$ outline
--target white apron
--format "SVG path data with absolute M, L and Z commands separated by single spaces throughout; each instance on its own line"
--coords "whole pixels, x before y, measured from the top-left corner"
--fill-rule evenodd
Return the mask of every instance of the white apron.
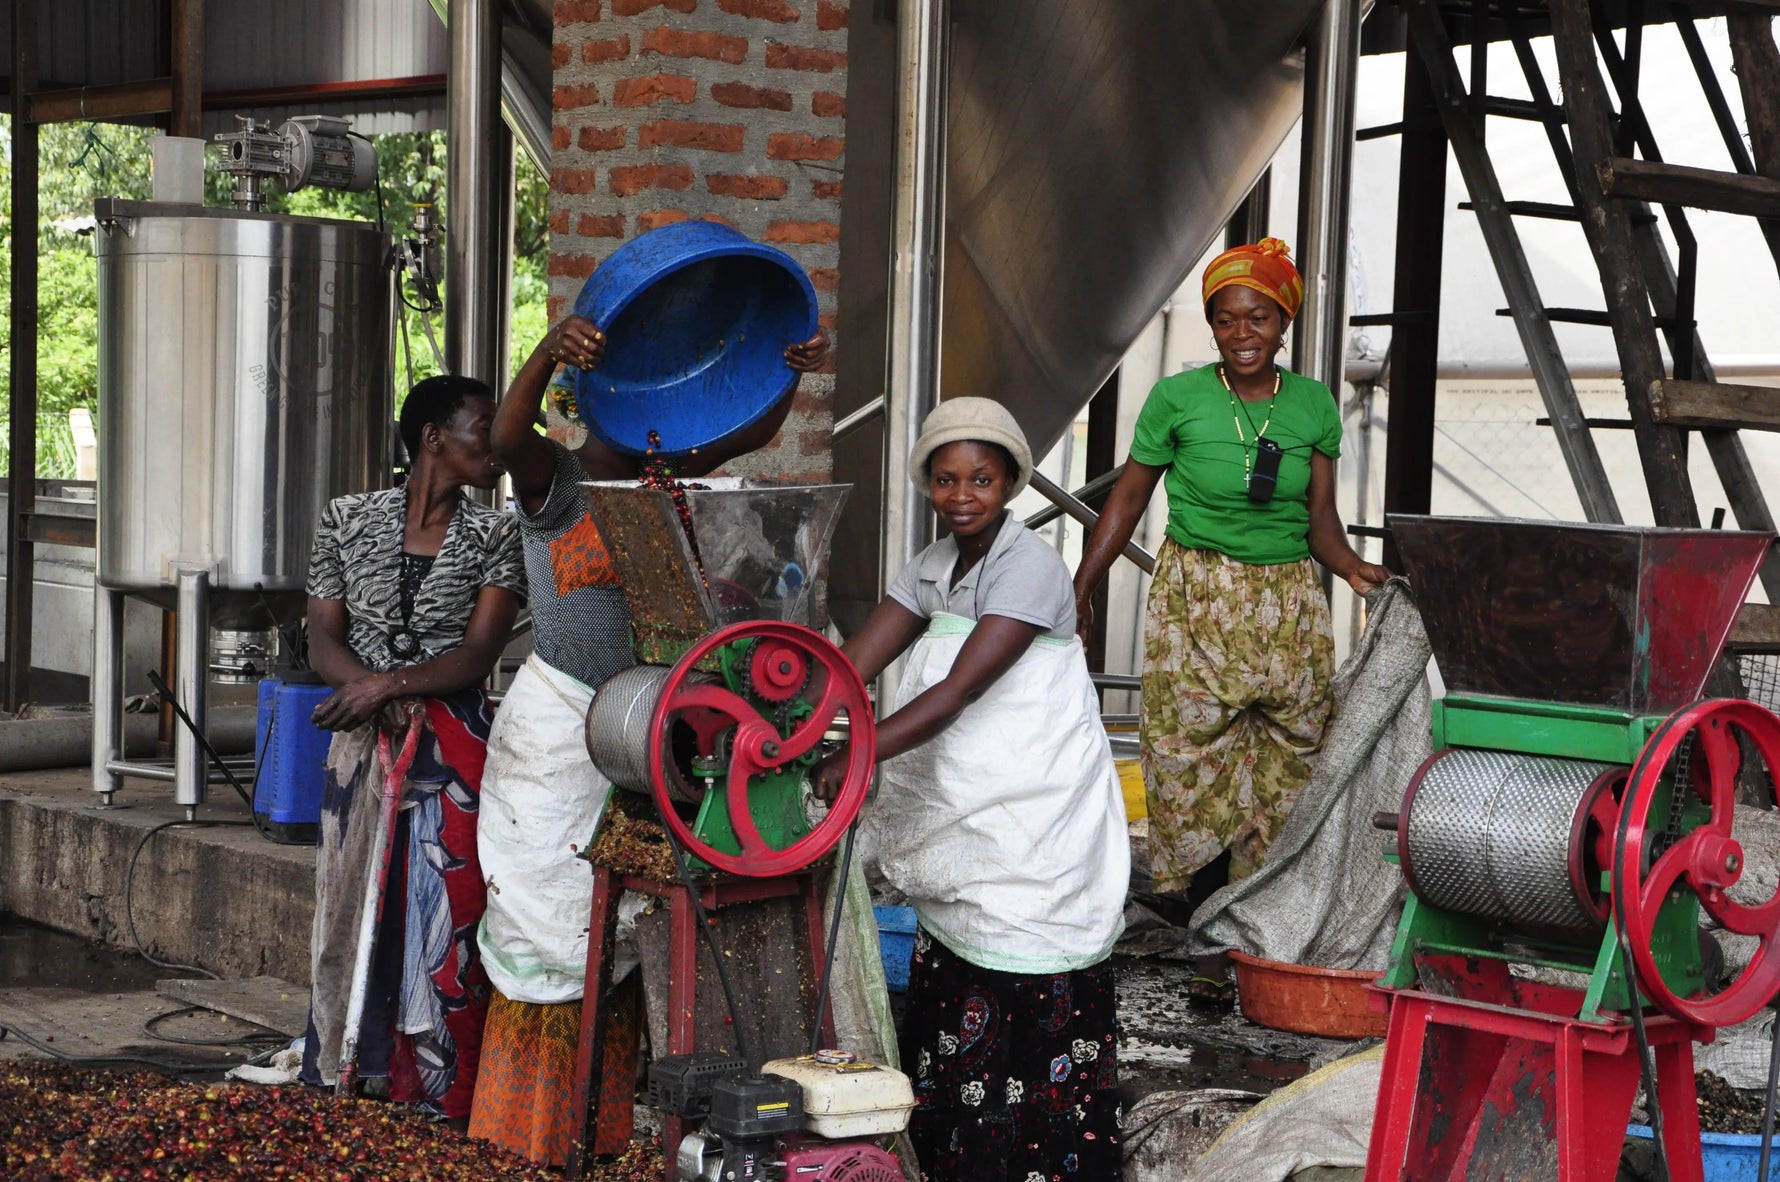
M 883 764 L 882 787 L 866 825 L 885 877 L 908 896 L 923 927 L 960 957 L 982 968 L 1021 974 L 1068 972 L 1104 960 L 1122 931 L 1130 854 L 1122 792 L 1080 642 L 1040 636 L 1017 662 L 939 736 Z M 941 612 L 907 654 L 896 709 L 947 676 L 975 621 Z
M 478 821 L 478 852 L 487 887 L 487 907 L 477 938 L 490 982 L 508 999 L 535 1005 L 574 1001 L 582 996 L 592 893 L 592 867 L 578 856 L 594 835 L 613 788 L 587 755 L 583 737 L 584 717 L 594 695 L 587 687 L 532 655 L 516 676 L 500 705 L 489 738 Z

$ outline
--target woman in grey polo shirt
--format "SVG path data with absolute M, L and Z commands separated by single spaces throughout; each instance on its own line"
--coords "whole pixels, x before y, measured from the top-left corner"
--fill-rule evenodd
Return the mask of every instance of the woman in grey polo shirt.
M 951 532 L 912 562 L 844 652 L 868 681 L 904 652 L 908 655 L 894 710 L 877 729 L 883 788 L 865 826 L 885 876 L 908 896 L 920 919 L 902 1037 L 902 1063 L 915 1071 L 917 1107 L 909 1129 L 928 1182 L 1019 1182 L 1072 1175 L 1106 1181 L 1121 1178 L 1116 1085 L 1114 982 L 1106 958 L 1120 933 L 1129 857 L 1122 795 L 1079 638 L 1070 573 L 1058 554 L 1004 510 L 1031 476 L 1031 452 L 1011 414 L 990 399 L 957 397 L 930 414 L 909 468 Z M 814 790 L 831 799 L 845 769 L 844 749 L 814 769 Z

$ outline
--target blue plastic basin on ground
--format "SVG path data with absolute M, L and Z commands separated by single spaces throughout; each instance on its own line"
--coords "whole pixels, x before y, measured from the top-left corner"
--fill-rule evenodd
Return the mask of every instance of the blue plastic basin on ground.
M 874 912 L 879 932 L 881 953 L 888 989 L 892 992 L 907 992 L 915 938 L 917 919 L 914 909 L 909 907 L 875 906 Z
M 1701 1133 L 1704 1182 L 1757 1182 L 1761 1141 L 1759 1134 Z M 1653 1137 L 1650 1127 L 1633 1124 L 1627 1130 L 1631 1137 L 1649 1140 Z M 1776 1151 L 1771 1156 L 1773 1166 L 1780 1166 L 1780 1136 L 1776 1136 Z M 1774 1169 L 1775 1174 L 1780 1175 L 1780 1169 Z
M 633 239 L 601 263 L 583 287 L 573 310 L 607 332 L 605 356 L 599 367 L 576 376 L 576 403 L 590 430 L 607 445 L 632 455 L 647 452 L 651 429 L 660 435 L 659 455 L 674 456 L 705 447 L 758 421 L 792 389 L 799 376 L 783 359 L 786 346 L 812 338 L 818 328 L 816 295 L 807 274 L 790 256 L 717 222 L 689 221 L 664 226 Z

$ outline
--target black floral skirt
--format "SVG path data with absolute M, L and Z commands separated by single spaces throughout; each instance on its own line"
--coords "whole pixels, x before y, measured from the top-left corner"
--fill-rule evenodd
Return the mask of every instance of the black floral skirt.
M 1022 975 L 979 968 L 960 958 L 921 930 L 917 932 L 901 1044 L 902 1065 L 915 1076 L 916 1107 L 909 1129 L 926 1182 L 1115 1182 L 1122 1178 L 1117 1071 L 1114 974 L 1106 963 L 1062 974 Z

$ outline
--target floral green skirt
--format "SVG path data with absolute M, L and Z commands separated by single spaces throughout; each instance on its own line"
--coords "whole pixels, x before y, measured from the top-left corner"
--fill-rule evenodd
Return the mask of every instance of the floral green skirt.
M 1305 758 L 1319 746 L 1332 711 L 1333 637 L 1327 601 L 1310 560 L 1276 565 L 1249 565 L 1216 551 L 1186 548 L 1169 539 L 1159 555 L 1148 603 L 1141 711 L 1142 760 L 1149 816 L 1153 888 L 1157 893 L 1184 890 L 1194 874 L 1228 848 L 1232 881 L 1255 870 L 1294 805 L 1311 769 Z

